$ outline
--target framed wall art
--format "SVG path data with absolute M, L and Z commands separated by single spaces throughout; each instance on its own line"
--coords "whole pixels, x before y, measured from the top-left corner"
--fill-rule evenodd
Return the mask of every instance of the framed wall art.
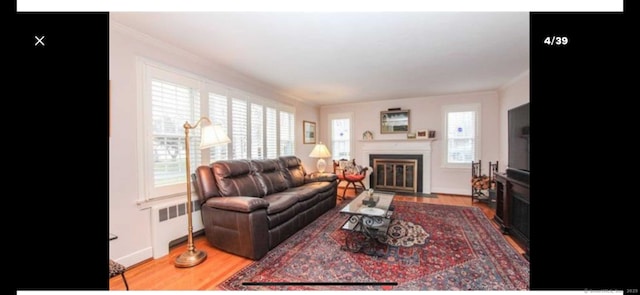
M 380 128 L 381 134 L 403 133 L 407 133 L 410 129 L 410 110 L 397 110 L 393 111 L 380 111 Z
M 315 144 L 317 135 L 316 128 L 316 124 L 315 122 L 307 121 L 303 121 L 303 144 Z

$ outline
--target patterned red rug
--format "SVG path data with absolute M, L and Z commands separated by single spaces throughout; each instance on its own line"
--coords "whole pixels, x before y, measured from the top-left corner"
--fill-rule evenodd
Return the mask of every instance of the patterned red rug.
M 479 208 L 394 201 L 394 222 L 390 228 L 387 238 L 377 251 L 383 256 L 379 257 L 340 250 L 347 233 L 341 227 L 348 217 L 335 208 L 279 245 L 260 260 L 253 263 L 234 275 L 218 286 L 221 290 L 529 290 L 529 262 L 516 252 Z

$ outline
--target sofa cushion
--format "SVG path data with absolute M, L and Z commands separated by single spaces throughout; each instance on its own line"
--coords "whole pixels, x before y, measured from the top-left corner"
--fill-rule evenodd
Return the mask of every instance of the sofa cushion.
M 283 191 L 287 189 L 288 187 L 282 171 L 279 164 L 278 160 L 272 159 L 267 159 L 263 160 L 253 160 L 251 161 L 253 165 L 259 180 L 260 180 L 265 191 L 265 195 L 267 195 Z
M 299 201 L 303 201 L 312 197 L 321 192 L 325 191 L 331 187 L 332 183 L 328 182 L 314 182 L 312 183 L 308 183 L 302 186 L 296 187 L 291 188 L 286 191 L 294 194 Z
M 260 181 L 253 171 L 253 170 L 250 160 L 224 160 L 213 163 L 213 169 L 219 191 L 222 196 L 239 196 L 262 197 L 265 195 L 265 190 Z
M 205 205 L 210 207 L 220 209 L 241 212 L 251 212 L 260 209 L 269 207 L 269 203 L 261 198 L 251 197 L 215 197 L 207 200 Z
M 281 168 L 282 169 L 289 188 L 301 186 L 305 183 L 305 177 L 306 173 L 300 159 L 295 156 L 283 156 L 279 157 Z
M 195 193 L 199 196 L 199 199 L 201 203 L 205 201 L 211 197 L 219 196 L 219 193 L 218 189 L 213 171 L 211 167 L 202 165 L 196 168 L 196 171 L 192 175 L 194 185 L 195 189 Z
M 294 193 L 288 192 L 278 192 L 280 193 L 275 193 L 264 197 L 263 199 L 267 201 L 269 205 L 267 209 L 267 214 L 272 214 L 280 212 L 288 209 L 293 207 L 298 201 Z

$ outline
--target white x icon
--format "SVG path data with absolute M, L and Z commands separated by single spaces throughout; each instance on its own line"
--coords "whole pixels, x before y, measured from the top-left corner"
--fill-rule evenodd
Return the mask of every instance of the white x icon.
M 34 36 L 37 41 L 36 42 L 34 46 L 36 46 L 40 45 L 45 46 L 45 42 L 44 44 L 43 39 L 46 37 L 44 36 L 43 36 L 39 38 L 38 36 Z

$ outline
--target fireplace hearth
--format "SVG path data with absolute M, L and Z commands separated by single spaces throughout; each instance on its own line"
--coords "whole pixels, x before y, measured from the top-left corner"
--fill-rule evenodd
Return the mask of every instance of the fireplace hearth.
M 431 194 L 431 144 L 434 139 L 383 139 L 381 140 L 365 140 L 359 141 L 360 147 L 360 152 L 357 161 L 361 163 L 368 163 L 372 170 L 369 178 L 365 179 L 365 186 L 380 190 L 387 190 L 400 193 L 403 192 L 414 194 Z M 379 184 L 376 188 L 377 177 L 383 172 L 376 173 L 373 160 L 374 158 L 392 160 L 384 169 L 389 169 L 394 171 L 391 176 L 387 176 L 386 180 L 382 179 L 394 183 L 405 183 L 399 188 L 383 188 Z M 414 160 L 418 163 L 414 166 L 412 165 L 406 166 L 405 162 L 391 163 L 399 160 Z M 410 172 L 412 169 L 414 173 L 413 176 L 405 177 L 405 171 Z M 411 184 L 414 180 L 416 183 L 414 192 Z M 396 179 L 392 178 L 395 173 Z M 383 186 L 387 185 L 386 181 Z
M 369 159 L 370 165 L 373 169 L 370 178 L 370 186 L 376 190 L 399 192 L 417 193 L 418 191 L 422 191 L 422 155 L 400 155 L 378 154 L 372 154 Z

